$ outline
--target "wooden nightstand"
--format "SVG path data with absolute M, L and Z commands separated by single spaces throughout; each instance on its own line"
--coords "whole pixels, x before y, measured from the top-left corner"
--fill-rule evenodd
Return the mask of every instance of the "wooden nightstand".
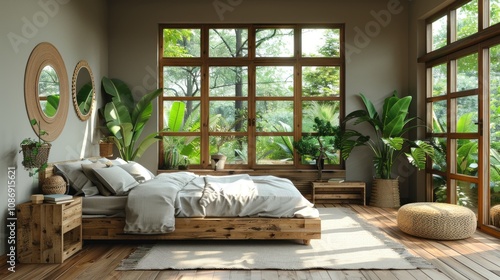
M 365 184 L 364 182 L 345 181 L 340 183 L 336 182 L 312 182 L 312 203 L 352 203 L 357 204 L 366 205 Z
M 62 263 L 62 262 L 82 249 L 82 197 L 74 197 L 74 201 L 63 204 L 51 204 L 47 203 L 39 204 L 34 204 L 30 202 L 21 204 L 17 206 L 17 219 L 18 225 L 17 240 L 18 244 L 17 249 L 18 257 L 18 261 L 22 263 Z

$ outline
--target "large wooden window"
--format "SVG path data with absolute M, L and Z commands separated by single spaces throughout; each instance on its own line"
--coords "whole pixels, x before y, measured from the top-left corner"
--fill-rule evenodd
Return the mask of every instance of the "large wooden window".
M 426 90 L 427 122 L 430 129 L 428 135 L 433 138 L 439 149 L 436 157 L 428 167 L 428 200 L 457 204 L 470 208 L 478 215 L 479 227 L 500 237 L 499 225 L 495 226 L 490 209 L 500 204 L 500 149 L 498 143 L 498 117 L 500 110 L 500 101 L 497 94 L 500 77 L 498 62 L 498 47 L 500 43 L 499 0 L 469 0 L 455 2 L 427 20 L 427 53 L 418 60 L 426 64 L 427 85 Z
M 175 153 L 188 158 L 192 168 L 210 168 L 210 154 L 221 153 L 227 156 L 226 168 L 249 168 L 254 169 L 277 168 L 314 168 L 314 159 L 294 153 L 292 142 L 313 131 L 314 118 L 319 117 L 338 125 L 343 114 L 344 82 L 343 24 L 314 26 L 308 25 L 159 25 L 159 80 L 164 94 L 160 97 L 159 116 L 160 130 L 164 130 L 160 150 L 160 169 L 169 168 L 169 161 Z M 333 168 L 341 166 L 339 153 L 330 155 L 326 164 Z

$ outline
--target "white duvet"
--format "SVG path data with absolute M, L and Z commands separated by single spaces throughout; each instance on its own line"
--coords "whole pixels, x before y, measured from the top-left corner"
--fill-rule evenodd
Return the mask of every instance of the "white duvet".
M 148 234 L 168 233 L 175 230 L 175 217 L 286 217 L 309 218 L 319 217 L 318 212 L 309 201 L 303 197 L 290 180 L 273 176 L 250 176 L 245 174 L 239 175 L 217 176 L 199 176 L 189 172 L 178 172 L 174 173 L 163 173 L 148 181 L 142 183 L 129 192 L 126 210 L 126 225 L 124 229 L 125 233 Z

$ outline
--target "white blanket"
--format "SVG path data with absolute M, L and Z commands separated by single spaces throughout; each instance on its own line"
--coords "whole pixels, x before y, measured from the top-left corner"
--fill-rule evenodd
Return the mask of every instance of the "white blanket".
M 162 173 L 154 179 L 141 184 L 133 189 L 129 194 L 126 210 L 126 221 L 125 232 L 129 233 L 150 234 L 166 233 L 175 230 L 175 217 L 290 217 L 311 218 L 320 216 L 318 212 L 309 201 L 305 199 L 295 187 L 290 180 L 273 176 L 230 175 L 226 176 L 199 176 L 189 172 Z

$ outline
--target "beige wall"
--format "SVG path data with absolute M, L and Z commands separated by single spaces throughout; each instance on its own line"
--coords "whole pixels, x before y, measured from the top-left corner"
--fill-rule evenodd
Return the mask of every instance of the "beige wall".
M 0 256 L 6 253 L 8 233 L 6 229 L 7 207 L 7 168 L 12 167 L 16 168 L 15 186 L 17 203 L 28 201 L 32 193 L 37 193 L 36 182 L 30 177 L 21 164 L 22 156 L 18 153 L 20 141 L 27 137 L 36 137 L 29 123 L 24 103 L 24 72 L 28 58 L 32 50 L 39 42 L 51 42 L 60 52 L 65 64 L 70 82 L 77 62 L 82 59 L 87 60 L 99 85 L 100 77 L 107 72 L 107 9 L 105 1 L 97 0 L 36 0 L 5 0 L 0 2 L 0 36 L 0 83 L 2 87 L 0 95 L 2 99 L 0 103 L 1 134 L 0 147 L 0 204 Z M 95 127 L 92 120 L 83 123 L 78 118 L 70 101 L 68 115 L 63 133 L 54 141 L 49 159 L 51 161 L 59 161 L 92 155 L 97 152 L 94 136 Z

